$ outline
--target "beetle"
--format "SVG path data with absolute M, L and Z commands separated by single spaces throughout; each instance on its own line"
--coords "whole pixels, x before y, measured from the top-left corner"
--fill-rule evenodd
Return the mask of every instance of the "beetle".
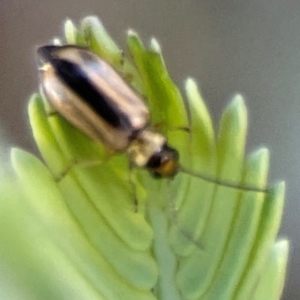
M 179 154 L 177 150 L 168 145 L 165 136 L 151 128 L 149 111 L 146 105 L 121 77 L 111 65 L 86 48 L 74 45 L 66 45 L 62 46 L 46 45 L 37 49 L 42 90 L 46 98 L 57 111 L 62 116 L 92 139 L 101 142 L 109 149 L 119 152 L 126 152 L 131 163 L 138 167 L 146 168 L 154 178 L 172 178 L 180 171 L 210 182 L 218 183 L 225 186 L 259 192 L 266 192 L 266 190 L 254 187 L 245 187 L 228 182 L 222 182 L 201 174 L 190 171 L 181 166 L 179 162 Z
M 144 103 L 124 81 L 116 71 L 106 62 L 85 48 L 72 45 L 64 46 L 42 46 L 38 50 L 40 76 L 43 92 L 50 103 L 62 116 L 92 139 L 102 142 L 109 148 L 117 152 L 127 152 L 130 162 L 139 167 L 146 167 L 154 177 L 173 177 L 178 171 L 179 153 L 168 145 L 164 136 L 149 127 L 149 111 Z

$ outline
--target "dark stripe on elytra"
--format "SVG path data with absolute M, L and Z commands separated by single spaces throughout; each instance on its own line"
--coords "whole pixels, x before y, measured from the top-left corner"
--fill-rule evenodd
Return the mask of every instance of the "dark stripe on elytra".
M 127 116 L 117 111 L 113 105 L 108 97 L 95 88 L 86 75 L 80 68 L 79 66 L 66 60 L 54 58 L 50 60 L 51 65 L 53 66 L 57 74 L 62 81 L 84 101 L 102 118 L 109 124 L 114 127 L 126 130 L 130 130 L 132 126 Z

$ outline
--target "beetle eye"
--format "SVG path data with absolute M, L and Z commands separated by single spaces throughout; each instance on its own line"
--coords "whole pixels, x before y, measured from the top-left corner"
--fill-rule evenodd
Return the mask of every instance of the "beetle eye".
M 176 175 L 178 171 L 179 167 L 179 156 L 178 152 L 174 149 L 165 144 L 164 144 L 159 152 L 154 153 L 150 158 L 146 166 L 152 175 L 153 177 L 157 178 L 168 177 L 172 177 Z
M 150 158 L 146 166 L 148 167 L 146 168 L 153 169 L 158 168 L 161 164 L 162 162 L 161 161 L 162 159 L 161 152 L 159 152 L 154 154 L 150 157 Z

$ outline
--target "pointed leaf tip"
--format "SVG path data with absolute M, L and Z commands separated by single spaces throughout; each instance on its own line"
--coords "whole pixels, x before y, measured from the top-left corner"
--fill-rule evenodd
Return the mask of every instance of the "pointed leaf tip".
M 267 148 L 263 147 L 264 148 L 260 148 L 254 151 L 251 156 L 253 160 L 264 161 L 269 161 L 270 153 L 270 152 Z
M 77 29 L 75 25 L 71 20 L 72 19 L 67 19 L 64 24 L 64 29 L 65 35 L 67 42 L 71 44 L 75 44 L 76 43 L 77 35 Z
M 186 90 L 193 90 L 197 88 L 197 84 L 195 80 L 191 77 L 188 77 L 185 81 L 185 86 Z
M 99 26 L 97 27 L 102 27 L 105 31 L 105 29 L 102 22 L 101 21 L 97 16 L 87 16 L 89 17 L 85 17 L 82 21 L 82 24 L 93 24 Z
M 240 111 L 247 111 L 244 99 L 242 95 L 241 94 L 237 94 L 233 96 L 231 101 L 228 107 L 229 110 Z
M 277 249 L 275 250 L 281 253 L 285 253 L 289 251 L 289 240 L 285 239 L 281 239 L 277 241 L 274 246 Z
M 138 37 L 138 35 L 136 31 L 132 29 L 130 29 L 127 31 L 127 35 L 130 37 Z
M 247 128 L 247 118 L 248 120 L 247 112 L 247 108 L 244 101 L 243 97 L 239 94 L 238 94 L 234 96 L 229 104 L 225 109 L 222 115 L 221 122 L 222 126 L 226 126 L 222 129 L 225 129 L 225 133 L 228 135 L 230 131 L 229 126 L 232 129 L 238 130 L 242 130 L 241 132 L 242 134 L 246 134 Z
M 256 152 L 258 154 L 256 155 L 263 156 L 269 156 L 270 152 L 268 148 L 264 147 L 259 148 Z
M 157 53 L 161 54 L 161 49 L 160 45 L 156 39 L 154 38 L 152 38 L 150 42 L 150 45 L 151 49 Z
M 233 96 L 233 101 L 237 101 L 239 103 L 243 103 L 243 105 L 245 101 L 243 96 L 240 94 L 238 93 Z

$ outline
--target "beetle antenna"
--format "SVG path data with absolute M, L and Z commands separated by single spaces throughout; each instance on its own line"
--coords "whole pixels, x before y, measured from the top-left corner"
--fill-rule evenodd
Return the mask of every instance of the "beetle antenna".
M 226 187 L 233 188 L 241 190 L 251 191 L 255 192 L 264 193 L 268 193 L 269 189 L 267 188 L 261 188 L 249 185 L 238 184 L 226 181 L 221 180 L 216 178 L 211 177 L 202 173 L 195 172 L 184 168 L 185 167 L 179 166 L 179 171 L 180 171 L 185 174 L 188 174 L 201 179 L 205 181 L 221 185 Z

